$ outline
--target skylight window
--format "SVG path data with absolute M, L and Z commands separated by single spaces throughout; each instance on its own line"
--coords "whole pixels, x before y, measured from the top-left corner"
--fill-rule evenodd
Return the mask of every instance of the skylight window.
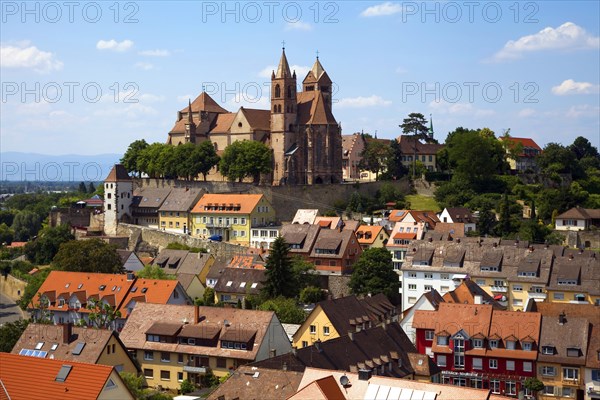
M 44 343 L 45 342 L 38 342 L 36 346 L 35 347 L 36 350 L 40 350 L 43 347 Z
M 146 293 L 148 289 L 148 288 L 145 287 L 141 289 L 141 293 Z
M 106 286 L 107 285 L 100 285 L 99 290 L 101 291 L 105 290 Z
M 77 289 L 81 289 L 83 285 L 83 283 L 80 283 L 77 288 Z
M 58 343 L 54 343 L 51 347 L 51 351 L 55 351 L 57 349 L 58 345 Z
M 71 371 L 72 367 L 71 365 L 63 365 L 59 371 L 55 379 L 55 381 L 62 382 L 66 381 L 66 380 L 68 376 Z
M 228 287 L 230 287 L 232 285 L 232 281 L 228 281 L 226 285 Z
M 252 283 L 251 287 L 252 289 L 256 288 L 258 283 Z
M 69 288 L 70 284 L 71 283 L 67 283 L 65 286 L 65 288 Z
M 240 282 L 240 288 L 244 288 L 246 286 L 246 282 L 242 282 L 241 284 Z
M 86 344 L 85 342 L 78 342 L 75 348 L 72 352 L 73 355 L 80 355 Z

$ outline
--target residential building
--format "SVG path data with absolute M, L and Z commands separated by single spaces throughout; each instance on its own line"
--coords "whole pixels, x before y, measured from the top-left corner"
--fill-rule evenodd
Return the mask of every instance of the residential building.
M 449 207 L 451 208 L 446 208 L 441 212 L 439 216 L 439 220 L 443 223 L 464 223 L 464 231 L 465 233 L 477 230 L 476 221 L 472 213 L 468 208 L 464 207 Z
M 449 304 L 444 302 L 434 311 L 415 311 L 413 325 L 417 331 L 416 338 L 416 347 L 420 353 L 430 355 L 442 370 L 442 382 L 459 386 L 490 389 L 492 393 L 516 397 L 521 390 L 525 390 L 525 395 L 530 395 L 523 386 L 523 382 L 526 378 L 536 376 L 536 366 L 537 350 L 540 345 L 541 314 L 532 312 L 528 313 L 496 310 L 490 305 Z
M 489 390 L 460 387 L 431 383 L 419 382 L 413 380 L 401 379 L 357 373 L 313 368 L 306 368 L 301 380 L 298 392 L 289 400 L 342 399 L 395 399 L 418 400 L 422 399 L 443 400 L 499 400 L 508 398 L 500 395 L 491 395 Z
M 229 267 L 224 269 L 219 279 L 214 288 L 215 294 L 215 303 L 226 303 L 235 305 L 239 304 L 244 305 L 246 297 L 249 295 L 258 296 L 266 280 L 265 269 L 239 268 L 235 268 Z
M 401 327 L 413 344 L 416 344 L 416 330 L 413 326 L 414 313 L 418 310 L 425 310 L 430 311 L 437 310 L 440 303 L 444 302 L 443 298 L 434 288 L 430 291 L 422 294 L 418 299 L 414 301 L 414 304 L 402 313 L 402 318 L 399 323 Z
M 428 223 L 421 220 L 417 221 L 409 217 L 407 221 L 400 220 L 395 222 L 391 231 L 390 236 L 385 247 L 391 252 L 394 270 L 400 270 L 405 259 L 409 244 L 414 240 L 422 240 L 427 230 Z M 398 215 L 405 212 L 403 211 L 393 210 L 390 216 L 390 220 L 395 218 L 391 215 L 399 216 Z
M 220 107 L 205 91 L 186 107 L 177 113 L 177 121 L 169 133 L 167 143 L 175 146 L 182 143 L 199 143 L 210 140 L 218 152 L 224 151 L 232 142 L 243 140 L 254 140 L 266 144 L 272 152 L 272 173 L 262 179 L 273 185 L 282 185 L 336 183 L 342 182 L 342 140 L 341 129 L 332 112 L 332 81 L 318 58 L 302 82 L 302 91 L 297 92 L 297 81 L 295 71 L 291 72 L 284 48 L 277 68 L 271 75 L 271 97 L 269 110 L 261 110 L 242 107 L 234 114 Z M 219 175 L 212 171 L 208 179 L 219 179 Z
M 48 276 L 35 295 L 31 305 L 32 314 L 35 319 L 39 319 L 43 313 L 49 312 L 53 323 L 58 324 L 73 323 L 90 325 L 89 314 L 93 311 L 86 308 L 92 299 L 111 306 L 115 311 L 120 311 L 121 316 L 115 320 L 113 327 L 120 331 L 132 307 L 139 302 L 154 302 L 162 304 L 185 304 L 192 303 L 179 283 L 173 280 L 136 279 L 132 273 L 126 275 L 60 271 L 51 271 Z M 44 311 L 40 305 L 40 301 L 45 303 Z
M 341 217 L 321 216 L 317 216 L 314 221 L 314 224 L 319 226 L 324 229 L 340 229 L 344 227 L 344 222 Z
M 282 228 L 281 235 L 289 246 L 289 254 L 293 256 L 295 255 L 300 256 L 308 261 L 314 245 L 321 228 L 319 225 L 298 224 L 294 224 L 284 225 Z
M 554 264 L 547 287 L 548 301 L 560 303 L 571 303 L 600 305 L 600 262 L 594 252 L 589 252 L 575 255 L 571 253 L 567 256 L 559 257 L 554 258 Z
M 353 295 L 337 299 L 325 300 L 318 303 L 298 329 L 293 336 L 292 343 L 294 347 L 300 348 L 312 345 L 317 341 L 324 342 L 345 335 L 349 332 L 356 332 L 383 324 L 397 321 L 396 307 L 392 305 L 385 295 L 379 294 L 375 296 L 359 299 Z
M 142 188 L 138 188 L 133 191 L 133 199 L 131 205 L 131 211 L 134 224 L 152 228 L 159 228 L 159 210 L 170 193 L 172 189 L 168 188 L 155 188 L 146 187 Z
M 214 257 L 207 253 L 195 253 L 185 250 L 181 250 L 163 249 L 152 262 L 160 267 L 169 275 L 175 275 L 189 297 L 193 299 L 202 297 L 204 293 L 206 278 L 211 267 L 215 261 Z
M 346 274 L 351 273 L 353 264 L 359 259 L 362 249 L 356 238 L 354 231 L 347 229 L 320 229 L 309 257 L 310 262 L 314 263 L 316 270 L 323 273 L 331 273 Z M 289 245 L 296 245 L 291 243 Z
M 473 281 L 469 279 L 465 279 L 452 291 L 445 294 L 444 293 L 443 300 L 448 303 L 465 304 L 488 304 L 492 305 L 494 309 L 502 310 L 506 310 L 506 307 L 502 305 Z
M 593 226 L 596 227 L 600 227 L 600 209 L 588 209 L 577 206 L 557 216 L 555 220 L 555 230 L 586 230 Z
M 360 180 L 364 182 L 370 182 L 377 181 L 380 175 L 387 171 L 387 166 L 383 165 L 381 170 L 376 173 L 371 170 L 364 169 L 360 168 Z M 388 139 L 378 139 L 375 133 L 375 137 L 371 137 L 370 135 L 364 135 L 365 148 L 372 143 L 378 143 L 386 147 L 390 147 L 392 141 Z M 362 160 L 362 153 L 359 158 Z
M 200 383 L 200 378 L 210 370 L 219 377 L 226 376 L 238 367 L 251 362 L 261 360 L 291 351 L 291 346 L 280 322 L 274 312 L 231 308 L 170 305 L 162 305 L 146 303 L 138 303 L 128 319 L 121 335 L 123 342 L 138 361 L 143 371 L 147 385 L 154 387 L 158 385 L 168 389 L 178 389 L 184 378 L 195 384 Z
M 7 353 L 0 353 L 0 381 L 1 385 L 0 394 L 0 399 L 5 400 L 53 399 L 76 400 L 87 399 L 110 400 L 134 400 L 134 396 L 130 392 L 114 367 L 105 365 L 91 364 L 56 359 L 42 358 L 38 356 L 24 356 Z
M 307 224 L 312 225 L 318 215 L 318 209 L 298 209 L 293 219 L 292 224 Z
M 536 157 L 543 151 L 534 140 L 530 138 L 524 138 L 505 136 L 503 136 L 498 139 L 506 143 L 506 149 L 511 170 L 519 172 L 535 172 L 537 169 Z M 510 154 L 516 151 L 519 150 L 519 154 L 515 158 Z
M 71 324 L 53 325 L 30 323 L 26 328 L 12 350 L 12 354 L 29 355 L 37 357 L 93 364 L 109 365 L 114 367 L 118 373 L 122 371 L 137 374 L 138 370 L 134 362 L 129 355 L 117 332 L 106 329 L 96 329 L 80 327 L 75 327 Z
M 244 365 L 238 368 L 228 377 L 226 381 L 218 386 L 207 398 L 207 400 L 230 400 L 246 398 L 247 399 L 287 399 L 296 392 L 304 373 L 296 371 L 277 370 L 252 367 Z
M 377 225 L 372 226 L 370 225 L 360 225 L 356 231 L 356 235 L 358 242 L 361 246 L 363 250 L 370 248 L 383 248 L 388 243 L 389 235 L 383 226 Z
M 107 235 L 116 235 L 117 225 L 120 222 L 132 222 L 131 208 L 133 189 L 133 182 L 124 166 L 120 164 L 115 164 L 104 181 L 104 230 Z
M 117 249 L 117 252 L 121 258 L 123 265 L 123 269 L 128 272 L 136 272 L 144 268 L 144 264 L 136 254 L 135 252 L 123 249 Z
M 359 164 L 362 159 L 362 153 L 365 147 L 365 141 L 363 136 L 359 133 L 355 133 L 351 135 L 342 135 L 342 148 L 343 152 L 342 157 L 342 172 L 344 181 L 356 180 L 360 180 L 360 168 Z
M 437 380 L 439 376 L 439 369 L 427 356 L 418 354 L 415 348 L 397 323 L 388 323 L 374 328 L 361 330 L 357 332 L 349 332 L 345 335 L 325 341 L 316 341 L 313 345 L 296 349 L 291 353 L 286 354 L 251 364 L 259 368 L 286 369 L 297 371 L 304 371 L 307 367 L 352 372 L 364 371 L 373 375 L 420 380 L 429 382 Z
M 186 188 L 173 188 L 159 208 L 159 223 L 160 229 L 171 232 L 186 234 L 190 232 L 191 222 L 191 211 L 198 201 L 203 193 L 203 191 L 199 189 L 184 187 Z
M 265 260 L 261 254 L 246 254 L 244 255 L 238 255 L 231 258 L 225 258 L 223 257 L 217 258 L 211 267 L 206 277 L 206 287 L 214 288 L 218 282 L 226 268 L 239 268 L 260 269 L 264 269 Z
M 267 226 L 256 228 L 251 229 L 250 240 L 250 247 L 257 248 L 266 250 L 270 248 L 275 239 L 280 236 L 282 226 L 277 224 L 272 226 Z
M 224 241 L 245 245 L 249 245 L 251 229 L 276 225 L 275 211 L 263 194 L 204 194 L 192 210 L 192 234 L 196 236 L 209 237 L 215 235 L 220 235 Z
M 411 168 L 415 160 L 421 162 L 428 171 L 438 171 L 437 160 L 437 154 L 444 146 L 439 144 L 431 143 L 424 143 L 417 139 L 411 135 L 402 135 L 397 138 L 400 146 L 402 157 L 402 164 L 407 168 Z

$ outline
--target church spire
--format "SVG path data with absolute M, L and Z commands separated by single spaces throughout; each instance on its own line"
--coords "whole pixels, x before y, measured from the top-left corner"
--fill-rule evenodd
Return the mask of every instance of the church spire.
M 311 70 L 313 74 L 315 79 L 318 80 L 325 70 L 324 69 L 321 63 L 320 62 L 318 54 L 315 62 Z
M 189 103 L 188 108 L 188 123 L 192 124 L 191 123 L 193 122 L 192 115 L 191 99 L 188 99 Z
M 282 55 L 279 64 L 275 77 L 276 78 L 288 78 L 292 76 L 287 58 L 285 52 L 285 47 L 283 47 L 282 51 Z
M 434 131 L 433 124 L 432 114 L 430 114 L 430 126 L 428 131 L 428 135 L 430 139 L 433 139 L 434 135 Z

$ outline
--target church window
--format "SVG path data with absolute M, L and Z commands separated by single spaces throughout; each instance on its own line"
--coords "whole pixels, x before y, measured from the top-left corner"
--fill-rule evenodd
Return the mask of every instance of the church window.
M 242 126 L 242 122 L 239 122 L 238 125 L 239 128 L 243 127 Z
M 273 112 L 276 113 L 277 111 L 277 107 L 275 104 L 273 107 Z
M 282 107 L 281 109 L 281 105 L 276 106 L 278 107 L 278 112 L 281 113 Z
M 277 98 L 281 97 L 281 90 L 279 85 L 277 84 L 275 87 L 275 97 Z
M 291 86 L 288 86 L 287 89 L 287 98 L 291 98 L 292 96 L 292 90 Z

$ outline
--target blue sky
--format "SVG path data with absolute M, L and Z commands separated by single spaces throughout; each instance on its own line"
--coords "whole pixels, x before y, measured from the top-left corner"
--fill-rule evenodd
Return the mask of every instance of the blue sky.
M 278 62 L 284 40 L 289 62 L 296 69 L 299 85 L 315 59 L 317 49 L 323 65 L 335 83 L 334 114 L 346 134 L 363 130 L 388 139 L 400 135 L 399 125 L 409 112 L 432 114 L 437 138 L 441 141 L 458 126 L 473 128 L 489 127 L 499 135 L 509 127 L 513 136 L 531 137 L 542 146 L 551 141 L 570 144 L 576 136 L 585 136 L 595 145 L 600 146 L 600 2 L 594 1 L 494 2 L 218 2 L 115 2 L 29 3 L 2 1 L 1 75 L 2 85 L 1 151 L 20 151 L 50 154 L 123 153 L 130 142 L 137 139 L 164 142 L 178 111 L 201 92 L 203 85 L 215 100 L 232 112 L 242 106 L 268 109 L 270 71 Z

